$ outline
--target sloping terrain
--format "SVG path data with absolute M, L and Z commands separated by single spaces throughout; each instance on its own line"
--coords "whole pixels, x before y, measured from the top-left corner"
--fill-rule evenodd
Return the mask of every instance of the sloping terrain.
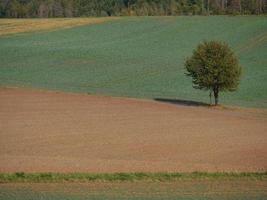
M 20 33 L 39 32 L 44 31 L 48 31 L 66 28 L 68 28 L 86 25 L 97 24 L 107 22 L 118 18 L 114 17 L 110 17 L 108 18 L 58 18 L 50 19 L 52 18 L 40 19 L 0 19 L 0 36 L 7 36 Z
M 186 57 L 190 56 L 194 48 L 203 40 L 218 40 L 227 42 L 235 52 L 239 59 L 243 70 L 240 86 L 238 92 L 221 94 L 221 103 L 226 104 L 251 107 L 267 107 L 267 23 L 267 16 L 213 16 L 205 17 L 201 16 L 187 17 L 124 17 L 104 23 L 100 23 L 49 32 L 22 34 L 5 37 L 0 37 L 0 86 L 21 86 L 73 92 L 152 99 L 157 98 L 172 98 L 208 102 L 208 92 L 204 92 L 193 89 L 191 79 L 185 76 L 184 64 Z M 87 22 L 107 20 L 110 18 L 104 18 L 90 19 L 82 18 L 80 19 L 52 19 L 35 21 L 36 28 L 40 28 L 43 24 L 49 26 L 54 24 L 58 25 L 70 22 L 74 24 L 80 20 Z M 0 27 L 0 32 L 8 31 L 9 25 Z M 20 19 L 11 23 L 23 24 Z M 2 19 L 0 23 L 10 23 Z M 29 25 L 21 27 L 28 29 Z
M 34 91 L 22 89 L 14 89 L 0 88 L 0 172 L 15 172 L 19 171 L 32 172 L 126 172 L 145 171 L 149 172 L 176 171 L 267 171 L 267 116 L 266 111 L 253 109 L 219 109 L 191 105 L 183 106 L 179 100 L 174 104 L 144 100 L 73 94 L 66 94 L 59 92 Z

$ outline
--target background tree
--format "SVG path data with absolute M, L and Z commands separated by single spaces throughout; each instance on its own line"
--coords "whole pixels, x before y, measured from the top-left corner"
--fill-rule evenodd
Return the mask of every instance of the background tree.
M 5 14 L 4 3 L 0 1 L 0 18 L 5 16 Z
M 241 68 L 238 63 L 238 61 L 233 52 L 227 44 L 221 42 L 211 41 L 209 42 L 204 42 L 198 45 L 192 56 L 186 60 L 185 66 L 187 71 L 186 75 L 192 77 L 193 81 L 193 87 L 197 89 L 202 89 L 212 91 L 214 95 L 215 101 L 215 105 L 217 105 L 219 100 L 219 91 L 235 91 L 239 83 L 239 79 L 241 74 Z
M 166 15 L 183 15 L 214 14 L 212 15 L 221 14 L 262 14 L 267 13 L 267 0 L 0 0 L 0 17 L 8 17 L 18 18 L 31 17 L 66 17 L 99 16 L 141 15 L 157 16 Z

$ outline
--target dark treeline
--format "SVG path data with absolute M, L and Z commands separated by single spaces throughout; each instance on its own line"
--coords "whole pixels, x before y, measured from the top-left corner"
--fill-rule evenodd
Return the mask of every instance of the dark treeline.
M 40 17 L 72 17 L 95 16 L 154 16 L 177 15 L 188 15 L 231 14 L 262 14 L 267 13 L 267 0 L 0 0 L 0 17 L 15 18 Z

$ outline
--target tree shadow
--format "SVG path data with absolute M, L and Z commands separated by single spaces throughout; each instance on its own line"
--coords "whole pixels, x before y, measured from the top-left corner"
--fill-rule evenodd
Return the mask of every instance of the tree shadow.
M 174 99 L 158 98 L 154 98 L 155 101 L 157 101 L 165 103 L 173 104 L 177 105 L 192 106 L 202 106 L 207 107 L 211 105 L 203 102 L 201 102 L 188 100 Z

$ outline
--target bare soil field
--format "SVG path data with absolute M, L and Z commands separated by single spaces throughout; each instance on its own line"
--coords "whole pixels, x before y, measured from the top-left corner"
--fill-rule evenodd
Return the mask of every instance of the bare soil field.
M 177 171 L 181 172 L 202 171 L 267 171 L 267 117 L 266 110 L 238 108 L 240 109 L 211 108 L 200 106 L 190 106 L 166 103 L 149 100 L 142 100 L 62 93 L 10 88 L 0 88 L 0 172 L 14 172 L 18 171 L 31 172 L 137 172 L 168 172 Z

